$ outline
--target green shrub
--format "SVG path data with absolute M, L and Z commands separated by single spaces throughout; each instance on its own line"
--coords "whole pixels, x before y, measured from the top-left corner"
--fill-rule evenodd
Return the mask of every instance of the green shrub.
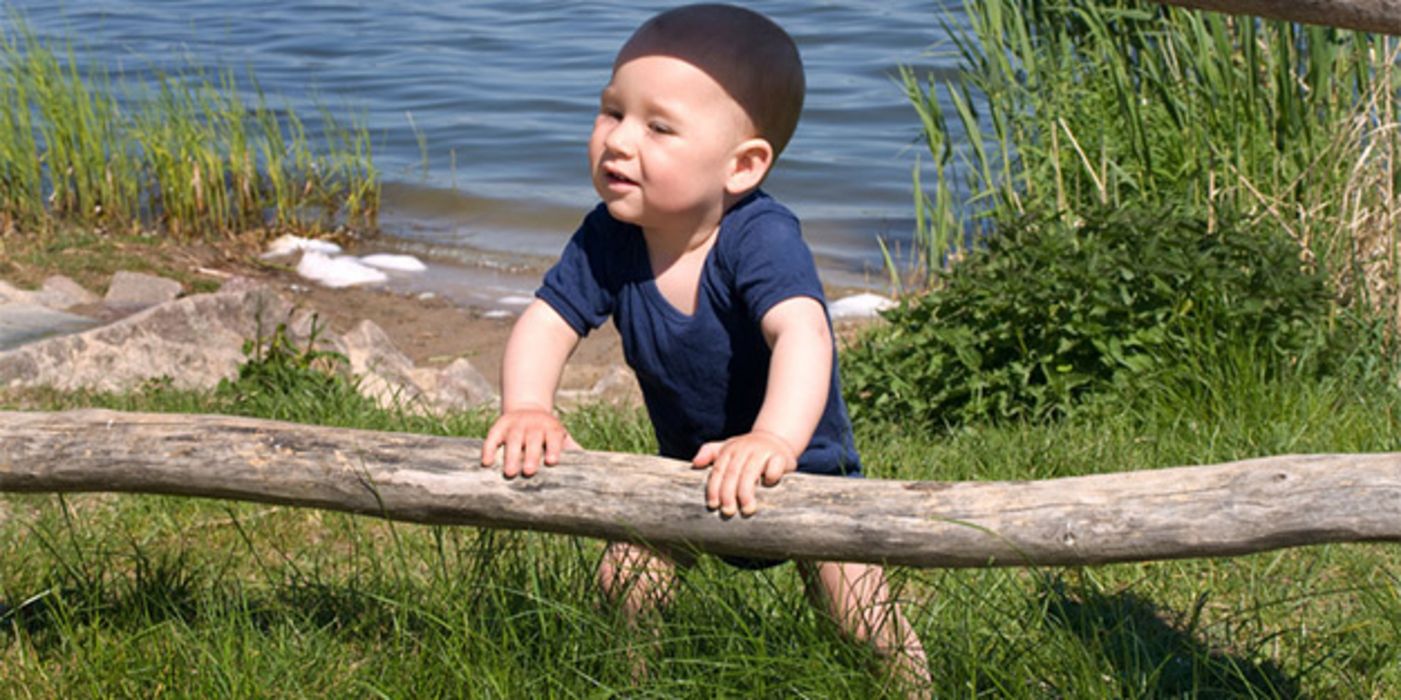
M 362 415 L 376 410 L 375 403 L 358 392 L 357 381 L 350 374 L 347 359 L 340 353 L 316 349 L 316 338 L 320 330 L 315 321 L 305 347 L 300 347 L 288 336 L 286 324 L 279 324 L 270 337 L 259 336 L 245 343 L 243 351 L 247 358 L 235 380 L 222 379 L 214 395 L 222 412 L 250 416 L 309 423 L 338 424 L 347 420 L 352 423 Z
M 1303 268 L 1298 245 L 1273 228 L 1256 230 L 1226 217 L 1213 229 L 1203 215 L 1177 209 L 1127 209 L 1093 211 L 1079 227 L 1052 217 L 1028 217 L 1004 223 L 962 262 L 952 266 L 940 288 L 907 299 L 885 315 L 889 322 L 860 337 L 844 355 L 844 375 L 853 416 L 952 425 L 983 419 L 1044 419 L 1066 414 L 1081 396 L 1142 375 L 1170 361 L 1175 348 L 1236 338 L 1252 339 L 1284 359 L 1297 358 L 1329 333 L 1330 300 L 1321 274 Z

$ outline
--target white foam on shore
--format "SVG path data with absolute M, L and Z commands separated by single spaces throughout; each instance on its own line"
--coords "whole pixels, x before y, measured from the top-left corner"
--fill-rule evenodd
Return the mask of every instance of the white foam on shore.
M 391 254 L 380 253 L 363 256 L 359 258 L 360 262 L 366 265 L 380 269 L 405 272 L 424 272 L 428 267 L 420 260 L 413 255 Z
M 893 307 L 895 303 L 892 299 L 872 293 L 859 293 L 831 302 L 828 307 L 830 315 L 833 320 L 875 318 L 880 311 Z
M 534 297 L 515 295 L 507 295 L 497 299 L 498 303 L 508 306 L 515 306 L 522 307 L 527 306 L 534 301 Z
M 345 256 L 333 258 L 324 253 L 316 251 L 305 251 L 297 267 L 297 273 L 302 277 L 332 288 L 338 288 L 362 284 L 377 283 L 387 281 L 388 277 L 384 272 L 366 265 L 352 257 Z
M 280 237 L 271 242 L 267 250 L 261 257 L 265 259 L 287 256 L 297 252 L 307 252 L 312 251 L 330 255 L 342 253 L 342 248 L 333 242 L 306 238 L 288 234 Z

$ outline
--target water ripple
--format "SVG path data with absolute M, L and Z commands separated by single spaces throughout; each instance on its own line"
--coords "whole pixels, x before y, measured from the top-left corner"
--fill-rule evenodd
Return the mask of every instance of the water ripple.
M 584 144 L 615 50 L 637 24 L 669 3 L 581 2 L 423 0 L 415 3 L 367 3 L 338 0 L 96 0 L 60 3 L 49 0 L 8 0 L 42 39 L 72 42 L 81 61 L 100 64 L 132 81 L 193 65 L 209 69 L 253 70 L 273 106 L 286 105 L 311 116 L 322 106 L 364 119 L 373 137 L 377 166 L 397 186 L 461 190 L 465 196 L 505 202 L 523 211 L 542 206 L 583 211 L 594 200 L 583 163 Z M 929 47 L 945 41 L 940 22 L 948 1 L 815 3 L 795 0 L 767 0 L 749 5 L 773 17 L 796 37 L 806 62 L 810 92 L 799 129 L 768 187 L 812 224 L 808 229 L 827 266 L 861 271 L 880 261 L 874 236 L 907 237 L 911 218 L 909 172 L 914 161 L 917 120 L 896 83 L 897 66 L 914 64 L 952 78 L 952 60 L 929 53 Z M 431 218 L 409 210 L 396 212 L 388 220 L 406 222 L 400 236 L 422 236 Z M 561 245 L 569 230 L 537 232 L 552 245 Z M 430 238 L 439 245 L 461 226 L 435 229 Z M 474 245 L 487 248 L 500 242 L 476 235 Z M 427 174 L 418 136 L 427 142 Z

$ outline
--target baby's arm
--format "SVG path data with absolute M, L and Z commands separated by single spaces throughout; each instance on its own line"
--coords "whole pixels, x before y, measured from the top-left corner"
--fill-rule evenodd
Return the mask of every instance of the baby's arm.
M 520 474 L 528 477 L 534 475 L 542 461 L 547 465 L 556 464 L 562 450 L 578 447 L 553 412 L 553 400 L 565 363 L 579 341 L 579 336 L 552 307 L 537 298 L 525 311 L 513 327 L 502 362 L 502 414 L 491 427 L 483 443 L 481 463 L 484 468 L 494 466 L 497 449 L 504 447 L 503 473 L 508 479 Z
M 751 432 L 722 442 L 706 443 L 692 461 L 696 467 L 712 466 L 707 483 L 707 506 L 720 509 L 723 515 L 752 514 L 756 508 L 755 492 L 760 478 L 769 486 L 777 484 L 783 475 L 796 469 L 798 455 L 806 448 L 826 407 L 833 359 L 833 343 L 825 312 L 820 302 L 810 297 L 794 297 L 774 305 L 762 318 L 761 327 L 772 353 L 764 400 Z

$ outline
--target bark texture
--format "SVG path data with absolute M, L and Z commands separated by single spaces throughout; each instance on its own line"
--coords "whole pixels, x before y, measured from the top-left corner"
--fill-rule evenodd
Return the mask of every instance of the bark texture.
M 1157 0 L 1158 2 L 1189 8 L 1258 16 L 1267 18 L 1394 35 L 1401 35 L 1401 0 Z
M 764 557 L 847 560 L 935 567 L 1070 565 L 1231 555 L 1328 542 L 1401 541 L 1401 453 L 1283 456 L 1220 464 L 1021 482 L 921 482 L 789 476 L 776 488 L 761 489 L 761 508 L 754 517 L 726 519 L 703 507 L 704 473 L 672 459 L 602 452 L 574 452 L 533 478 L 508 480 L 477 465 L 481 441 L 310 426 L 244 418 L 87 410 L 61 413 L 0 412 L 0 492 L 138 492 L 256 501 L 344 511 L 412 522 L 541 530 L 603 538 L 683 544 L 708 552 Z

